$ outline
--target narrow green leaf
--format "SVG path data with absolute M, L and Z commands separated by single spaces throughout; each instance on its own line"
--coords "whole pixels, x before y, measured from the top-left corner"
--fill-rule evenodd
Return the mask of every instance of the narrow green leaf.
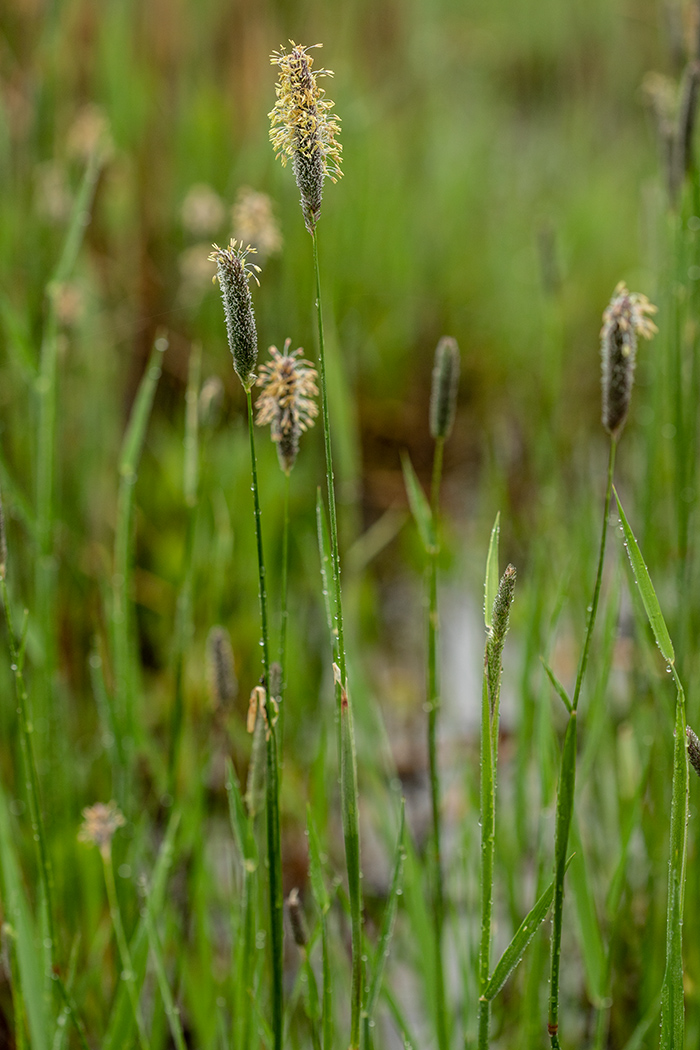
M 141 380 L 131 412 L 129 422 L 122 446 L 119 471 L 123 478 L 134 480 L 136 474 L 157 385 L 161 374 L 161 364 L 162 356 L 168 345 L 165 337 L 157 338 L 145 372 Z
M 390 947 L 397 912 L 398 900 L 402 887 L 404 862 L 406 854 L 404 844 L 405 800 L 401 800 L 400 824 L 394 856 L 393 870 L 389 893 L 385 907 L 375 955 L 375 962 L 366 1005 L 366 1025 L 370 1027 L 381 989 L 383 975 Z
M 688 801 L 688 764 L 683 694 L 679 691 L 676 708 L 671 817 L 671 836 L 668 887 L 666 951 L 666 965 L 662 989 L 660 1050 L 683 1050 L 685 1029 L 682 942 L 683 907 L 687 837 Z
M 24 890 L 20 869 L 13 843 L 13 835 L 4 792 L 0 788 L 0 867 L 2 874 L 3 902 L 6 920 L 10 922 L 14 933 L 21 989 L 29 1028 L 31 1050 L 48 1050 L 48 1004 L 44 994 L 42 955 L 37 934 Z
M 332 573 L 331 566 L 330 539 L 323 497 L 319 486 L 317 490 L 317 503 L 316 507 L 317 521 L 317 536 L 321 567 L 323 601 L 326 614 L 327 624 L 332 644 L 334 658 L 337 663 L 337 647 L 338 641 L 335 626 L 335 611 L 334 592 L 331 586 Z
M 199 423 L 199 393 L 202 351 L 200 344 L 195 344 L 192 348 L 190 355 L 186 395 L 183 479 L 183 487 L 186 506 L 192 507 L 196 505 L 199 480 L 199 449 L 198 445 Z
M 568 712 L 572 713 L 572 704 L 564 687 L 558 679 L 544 658 L 540 656 L 541 662 L 553 687 L 564 704 Z
M 330 902 L 323 874 L 322 851 L 318 832 L 309 806 L 307 804 L 307 821 L 309 844 L 309 877 L 313 896 L 321 914 L 325 916 L 330 906 Z
M 498 561 L 499 557 L 500 510 L 496 516 L 491 532 L 487 556 L 484 590 L 484 620 L 486 628 L 490 629 L 492 625 L 493 606 L 498 591 L 499 581 Z
M 134 1022 L 133 1011 L 125 983 L 120 981 L 101 1050 L 119 1050 L 134 1045 Z M 154 868 L 149 896 L 153 908 L 156 912 L 162 908 L 169 871 L 173 860 L 174 844 L 180 820 L 180 812 L 176 810 L 171 817 Z M 142 915 L 130 942 L 129 949 L 134 970 L 137 994 L 140 995 L 145 975 L 148 950 L 147 930 L 145 920 Z
M 575 819 L 571 828 L 572 846 L 575 851 L 575 857 L 569 878 L 571 882 L 580 930 L 579 942 L 591 998 L 595 1006 L 599 1008 L 606 995 L 606 955 L 583 850 Z
M 554 882 L 551 882 L 538 899 L 526 916 L 496 965 L 483 993 L 484 997 L 488 1000 L 493 1000 L 504 985 L 521 960 L 526 950 L 546 916 L 552 902 L 554 893 Z M 566 867 L 568 867 L 574 857 L 570 857 Z
M 402 462 L 405 484 L 410 507 L 424 548 L 428 554 L 434 554 L 437 546 L 433 519 L 430 506 L 416 475 L 408 455 L 405 451 L 402 455 Z
M 232 829 L 238 848 L 245 863 L 257 866 L 258 857 L 256 841 L 240 790 L 240 786 L 230 758 L 226 760 L 226 787 L 229 804 L 229 812 Z
M 621 523 L 623 528 L 627 550 L 634 575 L 637 582 L 644 606 L 658 646 L 662 654 L 668 663 L 673 664 L 675 660 L 674 650 L 656 594 L 653 587 L 649 573 L 616 491 L 615 496 Z

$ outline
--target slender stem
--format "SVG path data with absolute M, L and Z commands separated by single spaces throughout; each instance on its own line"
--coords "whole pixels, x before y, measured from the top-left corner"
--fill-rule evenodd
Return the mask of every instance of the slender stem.
M 287 650 L 288 604 L 288 575 L 289 553 L 289 507 L 290 485 L 290 472 L 285 472 L 284 491 L 282 565 L 280 607 L 281 607 L 280 622 L 279 658 L 280 670 L 280 708 L 278 724 L 278 745 L 281 751 L 283 744 L 284 700 L 286 689 L 287 667 Z
M 479 1001 L 478 1012 L 478 1050 L 488 1050 L 490 1022 L 490 1001 L 485 998 L 484 993 L 489 977 L 491 940 L 494 860 L 495 821 L 495 804 L 494 761 L 490 703 L 486 669 L 485 665 L 482 688 L 480 775 L 481 869 L 481 931 L 478 968 Z
M 586 631 L 572 701 L 572 710 L 563 751 L 560 777 L 555 848 L 554 897 L 552 928 L 549 1011 L 548 1026 L 552 1050 L 559 1050 L 558 1028 L 559 1014 L 559 981 L 566 859 L 575 787 L 575 760 L 577 725 L 576 714 L 589 654 L 591 641 L 600 597 L 617 440 L 615 436 L 611 436 L 609 454 L 606 491 L 597 570 L 592 602 L 588 610 Z M 567 795 L 566 803 L 562 805 L 562 791 Z
M 319 370 L 328 498 L 332 569 L 334 585 L 334 618 L 337 637 L 338 673 L 336 684 L 336 699 L 340 721 L 340 743 L 341 803 L 351 915 L 352 961 L 350 1050 L 359 1048 L 363 984 L 362 940 L 362 900 L 360 876 L 359 804 L 353 720 L 347 680 L 347 670 L 343 620 L 338 534 L 326 375 L 325 350 L 317 234 L 315 228 L 312 236 L 319 343 Z
M 274 712 L 271 705 L 266 714 L 267 739 L 266 756 L 267 779 L 266 784 L 267 844 L 268 850 L 272 969 L 272 1022 L 274 1041 L 274 1050 L 281 1050 L 283 1033 L 283 902 L 281 874 L 281 841 L 279 807 L 279 778 L 277 736 Z M 266 579 L 262 539 L 261 516 L 254 435 L 252 398 L 249 388 L 246 392 L 247 399 L 254 511 L 258 562 L 262 657 L 265 691 L 269 694 L 270 674 Z
M 112 923 L 115 933 L 122 966 L 122 979 L 126 984 L 129 997 L 136 1024 L 141 1050 L 148 1050 L 149 1045 L 139 1004 L 137 991 L 135 985 L 136 975 L 122 921 L 114 877 L 110 847 L 105 847 L 100 850 L 103 862 L 108 901 Z
M 588 611 L 586 633 L 578 670 L 572 702 L 573 710 L 577 709 L 579 699 L 588 659 L 591 640 L 597 613 L 602 581 L 602 577 L 607 535 L 607 529 L 610 506 L 617 441 L 616 437 L 611 437 L 609 455 L 606 492 L 597 572 L 592 602 Z
M 439 639 L 439 621 L 437 587 L 438 543 L 430 555 L 427 571 L 429 608 L 427 622 L 428 672 L 428 745 L 432 819 L 432 901 L 435 959 L 436 1007 L 436 1025 L 439 1050 L 447 1050 L 448 1043 L 446 999 L 442 951 L 444 920 L 444 891 L 441 860 L 440 793 L 437 747 L 437 720 L 441 703 L 438 661 Z M 437 438 L 435 446 L 431 490 L 431 505 L 434 529 L 437 535 L 440 488 L 442 469 L 444 438 Z
M 37 862 L 44 899 L 46 937 L 49 943 L 44 945 L 46 952 L 45 959 L 47 976 L 51 975 L 56 946 L 53 903 L 53 877 L 48 852 L 40 799 L 39 784 L 33 740 L 33 723 L 30 710 L 30 703 L 23 675 L 21 661 L 17 646 L 5 575 L 0 573 L 0 587 L 7 626 L 8 643 L 10 651 L 11 665 L 15 681 L 15 689 L 20 727 L 20 742 L 25 775 L 29 811 Z

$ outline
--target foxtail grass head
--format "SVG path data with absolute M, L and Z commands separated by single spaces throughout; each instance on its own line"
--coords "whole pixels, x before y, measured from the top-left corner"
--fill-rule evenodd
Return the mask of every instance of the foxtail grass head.
M 316 385 L 317 373 L 309 361 L 302 358 L 303 349 L 299 348 L 290 354 L 291 339 L 286 339 L 283 354 L 274 346 L 270 347 L 271 360 L 261 367 L 257 383 L 263 390 L 256 402 L 258 425 L 270 424 L 272 440 L 276 443 L 280 465 L 285 473 L 289 474 L 294 465 L 298 453 L 300 434 L 312 426 L 319 409 L 313 399 L 319 393 Z
M 244 248 L 242 243 L 233 239 L 227 248 L 221 249 L 216 244 L 208 259 L 217 265 L 216 278 L 220 285 L 229 345 L 233 358 L 234 368 L 247 392 L 255 381 L 255 369 L 257 361 L 257 332 L 249 283 L 251 277 L 257 281 L 258 267 L 247 258 L 255 250 L 249 246 Z
M 603 315 L 603 326 L 601 332 L 602 383 L 602 423 L 611 436 L 617 437 L 621 431 L 627 417 L 633 385 L 638 335 L 649 340 L 658 330 L 649 316 L 655 313 L 657 309 L 642 293 L 629 293 L 624 282 L 619 282 L 610 302 Z
M 501 579 L 493 606 L 491 625 L 487 636 L 485 662 L 487 680 L 492 712 L 495 698 L 498 692 L 502 667 L 502 656 L 505 640 L 509 627 L 510 609 L 513 601 L 517 574 L 514 566 L 509 564 L 506 569 Z
M 445 440 L 449 437 L 454 423 L 460 366 L 459 348 L 455 339 L 451 337 L 442 337 L 437 345 L 433 370 L 430 404 L 430 428 L 432 437 L 436 440 L 440 439 Z
M 227 632 L 222 626 L 215 626 L 210 629 L 207 641 L 207 650 L 210 693 L 214 708 L 229 709 L 238 694 L 238 684 L 235 672 L 234 657 L 230 640 Z
M 295 887 L 290 891 L 287 901 L 288 912 L 293 938 L 295 943 L 300 950 L 305 951 L 309 939 L 308 930 L 305 917 L 299 895 L 299 890 Z
M 696 773 L 700 776 L 700 741 L 695 733 L 690 726 L 686 726 L 687 746 L 688 756 L 691 764 Z
M 278 67 L 279 77 L 276 87 L 277 102 L 269 115 L 271 123 L 270 138 L 276 153 L 284 166 L 291 157 L 295 178 L 300 192 L 302 209 L 307 230 L 313 235 L 320 214 L 324 178 L 329 177 L 333 182 L 341 177 L 341 146 L 337 139 L 339 131 L 339 118 L 330 112 L 334 104 L 325 97 L 325 93 L 318 83 L 319 76 L 333 76 L 330 70 L 312 70 L 313 58 L 308 54 L 312 47 L 303 47 L 290 41 L 291 49 L 288 53 L 284 47 L 271 55 L 271 62 Z

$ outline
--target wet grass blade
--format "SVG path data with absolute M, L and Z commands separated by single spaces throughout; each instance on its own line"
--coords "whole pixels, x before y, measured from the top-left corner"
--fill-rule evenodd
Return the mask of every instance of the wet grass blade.
M 488 1000 L 493 1000 L 501 989 L 520 962 L 526 950 L 546 916 L 552 902 L 554 894 L 554 882 L 552 882 L 540 896 L 526 916 L 496 965 L 483 993 L 484 997 Z M 566 865 L 567 869 L 571 861 L 571 857 Z
M 642 600 L 659 649 L 668 663 L 673 664 L 675 660 L 675 653 L 649 573 L 616 491 L 615 492 L 618 511 L 625 538 L 625 543 L 634 575 L 637 582 Z

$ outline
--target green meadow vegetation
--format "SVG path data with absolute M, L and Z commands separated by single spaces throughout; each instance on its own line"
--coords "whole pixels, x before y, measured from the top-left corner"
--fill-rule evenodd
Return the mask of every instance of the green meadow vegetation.
M 0 1046 L 21 1050 L 283 1050 L 536 1050 L 680 1050 L 700 1041 L 699 770 L 700 592 L 698 418 L 700 386 L 700 189 L 695 128 L 700 75 L 700 5 L 684 0 L 501 3 L 399 0 L 340 4 L 229 0 L 14 0 L 0 11 L 0 985 Z

